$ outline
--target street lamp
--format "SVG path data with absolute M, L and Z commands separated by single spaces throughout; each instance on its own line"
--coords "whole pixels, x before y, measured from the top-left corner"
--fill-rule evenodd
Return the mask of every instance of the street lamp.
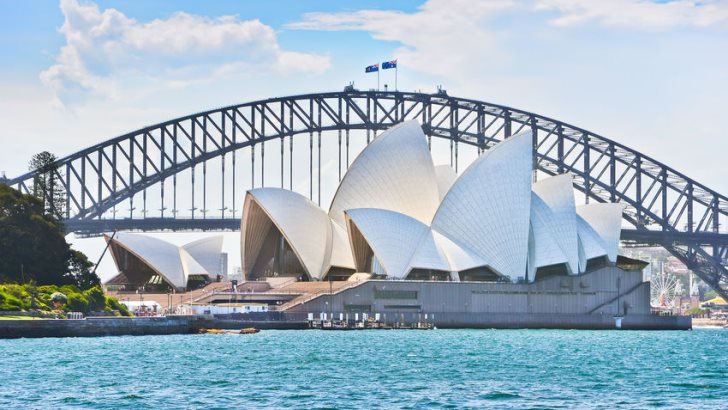
M 329 315 L 331 316 L 333 315 L 332 311 L 333 307 L 333 299 L 332 280 L 332 276 L 330 272 L 328 276 L 329 284 L 329 301 L 331 302 L 329 305 Z M 330 319 L 333 320 L 333 317 Z
M 143 294 L 144 286 L 140 286 L 137 290 L 138 295 L 139 293 L 140 299 L 140 305 L 138 309 L 139 312 L 140 310 L 143 314 Z

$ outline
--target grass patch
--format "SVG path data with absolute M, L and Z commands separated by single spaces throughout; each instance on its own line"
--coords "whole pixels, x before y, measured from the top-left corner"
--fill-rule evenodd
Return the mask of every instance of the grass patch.
M 0 320 L 47 320 L 49 319 L 39 317 L 27 316 L 17 315 L 14 315 L 10 316 L 0 316 Z

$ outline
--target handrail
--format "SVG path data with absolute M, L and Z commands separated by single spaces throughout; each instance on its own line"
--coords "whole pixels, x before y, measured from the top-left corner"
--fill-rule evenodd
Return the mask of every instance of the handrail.
M 368 281 L 353 281 L 331 292 L 328 290 L 320 290 L 303 299 L 296 298 L 278 307 L 278 310 L 287 310 L 289 309 L 311 301 L 326 294 L 335 295 L 347 290 L 351 289 L 362 284 L 366 283 Z

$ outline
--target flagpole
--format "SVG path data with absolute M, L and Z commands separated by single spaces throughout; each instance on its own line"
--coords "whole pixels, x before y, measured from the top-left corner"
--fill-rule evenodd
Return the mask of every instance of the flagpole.
M 381 90 L 380 89 L 380 72 L 378 68 L 377 73 L 377 91 Z
M 397 91 L 398 90 L 397 85 L 398 66 L 397 64 L 395 67 L 395 91 Z

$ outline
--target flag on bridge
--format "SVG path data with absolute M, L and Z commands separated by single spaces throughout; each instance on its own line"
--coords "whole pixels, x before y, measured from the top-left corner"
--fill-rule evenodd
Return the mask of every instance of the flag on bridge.
M 382 63 L 382 70 L 391 69 L 395 69 L 395 90 L 397 90 L 397 75 L 398 71 L 397 66 L 397 59 L 388 61 Z
M 365 69 L 365 73 L 378 72 L 379 70 L 379 64 L 373 64 L 375 65 L 367 66 Z
M 397 67 L 397 60 L 390 60 L 392 61 L 383 62 L 382 65 L 382 69 L 384 70 L 394 68 L 396 69 Z

